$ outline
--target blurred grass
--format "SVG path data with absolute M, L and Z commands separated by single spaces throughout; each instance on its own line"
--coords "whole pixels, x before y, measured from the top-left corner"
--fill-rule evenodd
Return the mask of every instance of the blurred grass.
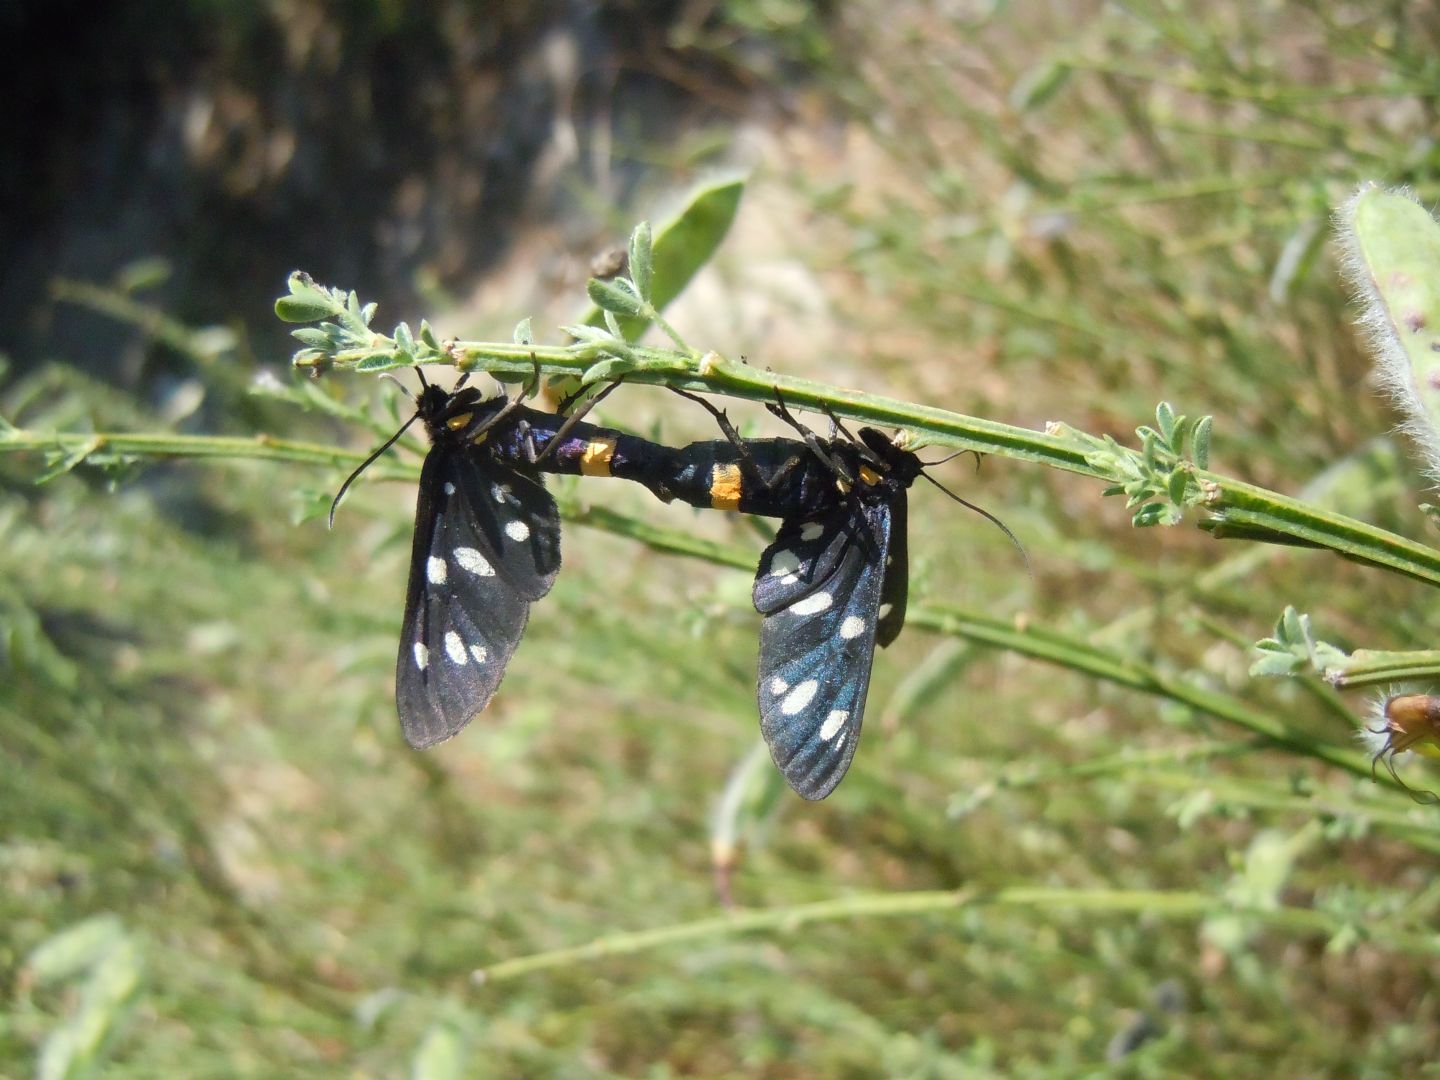
M 1421 1076 L 1440 1053 L 1434 950 L 1389 947 L 1396 934 L 1435 943 L 1435 809 L 1300 758 L 1234 743 L 1235 731 L 1180 706 L 992 650 L 963 651 L 914 627 L 877 659 L 865 745 L 838 795 L 814 807 L 767 787 L 744 804 L 746 848 L 730 883 L 738 905 L 755 910 L 929 890 L 1151 891 L 1323 915 L 1320 934 L 1224 914 L 1175 922 L 1131 911 L 983 906 L 897 918 L 802 922 L 764 934 L 722 933 L 477 987 L 472 971 L 536 953 L 716 916 L 708 842 L 713 803 L 755 742 L 748 574 L 650 554 L 624 538 L 572 526 L 556 592 L 539 606 L 497 701 L 460 739 L 427 756 L 403 748 L 389 695 L 410 525 L 411 488 L 369 484 L 349 499 L 333 534 L 293 525 L 339 477 L 258 463 L 145 465 L 111 475 L 81 470 L 35 488 L 38 460 L 0 460 L 0 743 L 7 767 L 0 789 L 0 968 L 6 973 L 0 1071 L 20 1076 L 98 998 L 111 1014 L 89 1053 L 111 1075 L 873 1076 Z M 850 4 L 822 24 L 807 5 L 754 0 L 727 5 L 729 24 L 766 35 L 814 73 L 811 108 L 847 150 L 803 141 L 770 167 L 808 196 L 803 253 L 823 274 L 850 350 L 827 363 L 766 354 L 760 363 L 1022 424 L 1057 419 L 1127 441 L 1161 398 L 1216 417 L 1216 467 L 1292 492 L 1347 458 L 1346 511 L 1423 539 L 1415 472 L 1403 455 L 1363 453 L 1394 421 L 1372 395 L 1325 240 L 1328 212 L 1362 177 L 1412 185 L 1435 202 L 1433 14 L 1425 7 L 1311 4 L 1089 7 Z M 1190 528 L 1134 532 L 1121 505 L 1074 478 L 990 462 L 963 486 L 1022 535 L 1038 568 L 1031 587 L 1002 536 L 924 490 L 911 504 L 916 595 L 1092 640 L 1342 748 L 1352 737 L 1333 697 L 1313 686 L 1248 680 L 1248 646 L 1293 602 L 1339 645 L 1433 647 L 1437 621 L 1420 586 L 1314 553 L 1221 545 Z M 196 361 L 205 410 L 157 412 L 58 367 L 6 388 L 3 414 L 30 427 L 224 430 L 336 439 L 342 429 L 256 398 Z M 107 911 L 139 958 L 134 993 L 85 998 L 104 962 L 47 977 L 33 950 Z M 596 483 L 555 485 L 560 494 L 759 550 L 750 529 Z M 1144 1013 L 1156 1035 L 1119 1062 L 1106 1052 Z M 925 662 L 935 675 L 918 703 L 882 722 Z M 664 427 L 671 439 L 707 432 L 683 413 Z

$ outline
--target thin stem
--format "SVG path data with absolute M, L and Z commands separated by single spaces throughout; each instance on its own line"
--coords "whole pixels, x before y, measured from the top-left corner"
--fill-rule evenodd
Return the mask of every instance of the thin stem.
M 506 960 L 474 971 L 476 985 L 500 982 L 543 971 L 669 946 L 754 933 L 790 933 L 808 924 L 859 919 L 913 917 L 944 912 L 983 909 L 1042 909 L 1073 913 L 1082 912 L 1116 916 L 1139 915 L 1147 919 L 1196 920 L 1215 915 L 1233 915 L 1298 936 L 1331 937 L 1352 927 L 1343 918 L 1326 912 L 1291 906 L 1261 909 L 1240 908 L 1221 897 L 1194 892 L 1017 887 L 990 891 L 923 891 L 852 896 L 833 900 L 730 914 L 646 930 L 602 937 L 583 945 L 552 950 Z M 1440 955 L 1440 939 L 1431 934 L 1409 933 L 1366 924 L 1366 940 L 1392 950 L 1426 956 Z
M 918 443 L 932 443 L 1048 466 L 1117 485 L 1133 480 L 1141 455 L 1060 424 L 1042 432 L 754 368 L 710 353 L 697 363 L 688 353 L 630 344 L 588 341 L 566 347 L 457 342 L 448 345 L 443 356 L 464 371 L 482 370 L 509 380 L 529 376 L 537 365 L 545 375 L 582 376 L 598 365 L 612 378 L 738 398 L 768 404 L 779 394 L 790 408 L 908 430 Z M 1189 476 L 1199 502 L 1221 529 L 1253 537 L 1289 538 L 1440 586 L 1440 551 L 1338 513 L 1212 472 L 1191 468 Z M 376 334 L 368 347 L 329 356 L 326 361 L 341 366 L 393 356 L 394 341 Z

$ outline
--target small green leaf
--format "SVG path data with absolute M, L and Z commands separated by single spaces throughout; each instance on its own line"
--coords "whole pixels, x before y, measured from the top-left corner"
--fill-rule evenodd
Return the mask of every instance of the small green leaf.
M 301 271 L 293 271 L 287 281 L 290 295 L 276 299 L 275 308 L 277 316 L 283 321 L 293 323 L 313 322 L 338 315 L 343 309 L 327 291 L 316 285 L 309 275 Z
M 616 357 L 604 360 L 590 366 L 584 374 L 581 380 L 581 386 L 586 387 L 604 382 L 612 382 L 635 370 L 637 366 L 632 359 Z
M 1204 470 L 1208 469 L 1209 463 L 1211 433 L 1213 424 L 1213 417 L 1208 415 L 1201 418 L 1196 424 L 1192 437 L 1191 458 L 1197 468 Z
M 1189 479 L 1188 474 L 1183 468 L 1177 468 L 1171 472 L 1167 479 L 1167 492 L 1173 504 L 1178 507 L 1185 505 L 1185 496 Z
M 306 297 L 289 296 L 277 298 L 274 309 L 278 318 L 287 323 L 309 323 L 319 321 L 335 315 L 334 305 L 322 297 Z
M 1132 524 L 1139 528 L 1151 527 L 1162 523 L 1165 508 L 1161 504 L 1155 503 L 1148 503 L 1132 516 Z
M 531 318 L 528 316 L 517 323 L 512 336 L 515 344 L 526 347 L 533 345 L 534 341 Z
M 382 372 L 410 365 L 413 361 L 408 356 L 387 352 L 377 352 L 364 357 L 355 364 L 354 371 L 359 372 Z
M 624 279 L 616 279 L 609 281 L 591 278 L 587 284 L 587 292 L 593 302 L 605 313 L 612 313 L 635 318 L 643 318 L 646 314 L 646 306 L 636 294 L 628 281 Z M 624 336 L 617 331 L 615 336 Z
M 436 353 L 442 352 L 442 348 L 431 327 L 427 321 L 422 320 L 420 327 L 420 339 L 428 348 Z
M 653 268 L 652 232 L 648 221 L 642 221 L 636 226 L 630 238 L 629 255 L 629 270 L 631 279 L 639 296 L 646 301 L 650 299 Z
M 1176 423 L 1176 416 L 1170 404 L 1162 401 L 1157 407 L 1156 414 L 1157 423 L 1161 434 L 1167 445 L 1173 445 L 1173 439 Z
M 624 346 L 624 342 L 617 339 L 606 328 L 579 324 L 562 326 L 560 329 L 578 341 L 610 347 Z
M 291 331 L 291 336 L 305 344 L 313 347 L 328 350 L 332 344 L 332 336 L 330 332 L 320 327 L 306 326 Z
M 416 344 L 411 331 L 407 323 L 401 322 L 396 326 L 393 336 L 397 350 L 409 355 L 413 356 L 416 348 Z

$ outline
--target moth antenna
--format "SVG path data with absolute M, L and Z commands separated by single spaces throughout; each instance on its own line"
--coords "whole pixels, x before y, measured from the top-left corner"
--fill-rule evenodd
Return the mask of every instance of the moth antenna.
M 383 444 L 366 458 L 346 479 L 332 501 L 329 513 L 328 527 L 333 530 L 333 523 L 338 505 L 346 492 L 359 475 L 395 444 L 420 415 L 417 411 Z
M 1013 531 L 996 516 L 982 507 L 959 496 L 927 473 L 921 472 L 922 476 L 954 501 L 978 514 L 993 524 L 1006 536 L 1022 557 L 1028 576 L 1033 584 L 1035 577 L 1033 566 L 1026 550 Z

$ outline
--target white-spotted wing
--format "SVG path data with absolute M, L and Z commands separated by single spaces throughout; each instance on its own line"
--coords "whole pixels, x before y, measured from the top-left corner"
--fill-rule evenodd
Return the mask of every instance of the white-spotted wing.
M 858 504 L 846 500 L 812 521 L 786 520 L 773 543 L 762 556 L 754 587 L 755 606 L 762 614 L 757 690 L 762 732 L 774 760 L 793 789 L 805 799 L 822 799 L 834 789 L 850 766 L 859 738 L 876 640 L 885 561 L 891 540 L 891 507 L 883 500 Z
M 524 632 L 530 602 L 548 593 L 559 568 L 559 523 L 556 505 L 539 481 L 471 451 L 435 446 L 426 458 L 420 482 L 405 612 L 397 663 L 396 698 L 404 736 L 410 745 L 421 750 L 456 735 L 490 701 Z

